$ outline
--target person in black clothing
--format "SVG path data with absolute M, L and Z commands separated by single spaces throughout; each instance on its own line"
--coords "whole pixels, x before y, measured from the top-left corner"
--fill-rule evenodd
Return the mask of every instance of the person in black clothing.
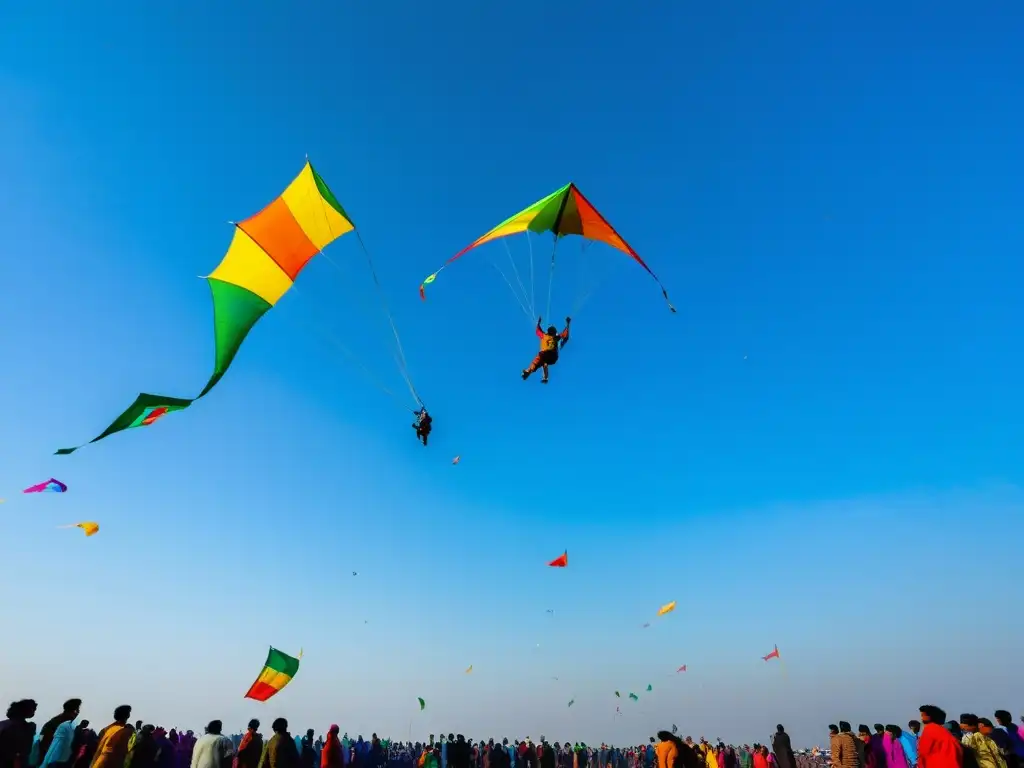
M 315 750 L 313 746 L 314 740 L 314 729 L 308 729 L 305 735 L 302 739 L 302 745 L 300 759 L 302 768 L 318 768 L 319 764 L 318 758 Z
M 556 768 L 556 755 L 551 745 L 545 742 L 542 742 L 541 747 L 542 751 L 540 757 L 540 768 Z

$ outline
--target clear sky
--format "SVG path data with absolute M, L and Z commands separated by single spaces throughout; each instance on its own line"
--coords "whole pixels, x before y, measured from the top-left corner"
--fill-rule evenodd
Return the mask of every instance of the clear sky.
M 684 734 L 755 741 L 784 721 L 801 745 L 824 740 L 828 722 L 906 722 L 926 700 L 958 712 L 1024 707 L 1019 572 L 1024 519 L 1020 337 L 1024 194 L 1019 79 L 1024 66 L 1021 5 L 811 1 L 805 3 L 355 2 L 228 2 L 9 4 L 0 27 L 0 178 L 2 395 L 0 602 L 5 625 L 0 697 L 37 697 L 49 717 L 69 695 L 85 698 L 85 716 L 102 725 L 123 701 L 146 721 L 197 728 L 214 716 L 236 729 L 250 716 L 290 716 L 294 727 L 424 737 L 431 731 L 626 742 L 676 722 Z M 331 343 L 337 338 L 400 393 L 385 321 L 355 237 L 342 238 L 302 273 L 294 290 L 258 324 L 219 388 L 189 411 L 62 458 L 51 451 L 92 438 L 141 391 L 191 397 L 209 377 L 213 347 L 208 275 L 229 245 L 231 226 L 277 196 L 308 155 L 359 225 L 387 292 L 417 386 L 437 419 L 430 448 L 416 444 L 406 414 Z M 447 271 L 421 305 L 417 284 L 466 242 L 572 179 L 668 285 L 680 314 L 672 316 L 644 271 L 603 246 L 560 248 L 552 315 L 569 313 L 574 270 L 591 263 L 606 277 L 576 317 L 574 335 L 547 388 L 517 375 L 537 349 L 530 325 L 490 261 L 506 257 L 501 245 L 480 250 Z M 306 655 L 295 683 L 267 705 L 242 700 L 270 645 Z M 26 498 L 18 490 L 53 475 L 70 484 L 68 495 Z M 94 539 L 55 527 L 82 519 L 102 523 Z M 675 598 L 680 609 L 642 630 L 660 605 Z M 538 285 L 551 246 L 535 238 Z M 567 547 L 571 567 L 559 572 L 543 565 Z M 530 264 L 527 242 L 509 244 L 519 264 Z M 785 666 L 759 660 L 778 642 Z M 642 694 L 638 704 L 613 699 L 614 689 Z

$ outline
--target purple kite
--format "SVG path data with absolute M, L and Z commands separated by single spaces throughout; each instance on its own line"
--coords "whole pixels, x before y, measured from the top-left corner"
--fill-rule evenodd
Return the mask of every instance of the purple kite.
M 22 493 L 33 493 L 50 492 L 63 493 L 67 491 L 67 485 L 53 477 L 47 481 L 30 487 L 25 489 Z

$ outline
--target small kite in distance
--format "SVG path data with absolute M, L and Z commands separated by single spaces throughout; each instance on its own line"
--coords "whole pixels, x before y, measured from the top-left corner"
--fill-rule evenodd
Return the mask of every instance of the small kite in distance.
M 648 628 L 651 626 L 650 622 L 647 622 L 642 625 L 642 628 Z
M 676 605 L 676 601 L 671 601 L 661 607 L 658 611 L 657 615 L 661 616 L 671 612 L 675 610 Z
M 630 692 L 628 697 L 635 702 L 639 701 L 639 697 L 634 693 Z
M 352 576 L 356 576 L 359 574 L 355 571 L 352 571 Z
M 678 728 L 676 724 L 673 724 L 672 727 L 671 731 L 673 734 L 677 734 L 678 732 Z
M 777 645 L 775 645 L 773 651 L 767 655 L 761 658 L 766 662 L 772 659 L 781 659 L 780 653 Z
M 465 674 L 471 674 L 473 670 L 473 666 L 472 664 L 465 670 Z
M 574 703 L 574 699 L 573 699 L 569 701 L 567 706 L 570 707 L 572 707 Z
M 621 695 L 619 691 L 615 691 L 614 694 L 617 697 L 621 698 Z
M 67 491 L 67 485 L 60 481 L 50 477 L 48 481 L 31 486 L 27 488 L 22 492 L 26 494 L 48 492 L 63 493 Z
M 649 692 L 653 691 L 653 686 L 650 684 L 649 684 L 646 689 L 647 692 Z
M 688 667 L 684 664 L 677 669 L 677 673 L 686 672 Z
M 425 708 L 425 701 L 422 697 L 418 697 L 419 707 L 422 712 Z
M 459 464 L 461 457 L 460 455 L 456 455 L 451 462 L 453 466 Z
M 86 537 L 90 537 L 98 532 L 100 527 L 98 523 L 94 522 L 81 522 L 79 523 L 61 526 L 58 527 L 64 529 L 75 528 L 79 528 L 83 530 Z
M 555 567 L 564 568 L 568 566 L 567 549 L 563 554 L 548 563 L 548 567 Z

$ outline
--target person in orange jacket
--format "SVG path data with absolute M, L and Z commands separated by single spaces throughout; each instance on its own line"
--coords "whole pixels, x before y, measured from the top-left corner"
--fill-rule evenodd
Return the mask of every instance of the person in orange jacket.
M 542 329 L 542 318 L 539 316 L 535 332 L 540 341 L 540 351 L 528 367 L 522 371 L 522 380 L 527 380 L 529 376 L 540 368 L 543 372 L 542 383 L 548 383 L 549 366 L 557 363 L 559 350 L 568 343 L 570 331 L 571 318 L 567 316 L 565 328 L 559 333 L 554 325 L 549 326 L 546 331 Z

